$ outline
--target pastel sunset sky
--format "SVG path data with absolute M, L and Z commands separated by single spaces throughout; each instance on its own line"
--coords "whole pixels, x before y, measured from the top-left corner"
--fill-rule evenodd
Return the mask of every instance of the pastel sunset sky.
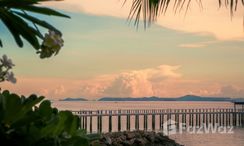
M 171 97 L 177 97 L 189 94 L 207 96 L 244 97 L 244 43 L 243 20 L 244 9 L 241 4 L 231 19 L 229 9 L 224 7 L 218 8 L 218 0 L 204 0 L 202 9 L 193 1 L 186 16 L 184 12 L 175 14 L 170 5 L 168 11 L 164 16 L 160 16 L 155 24 L 145 30 L 142 25 L 137 29 L 126 21 L 131 5 L 131 0 L 127 0 L 127 2 L 122 8 L 123 0 L 66 0 L 59 2 L 49 2 L 42 4 L 61 11 L 70 16 L 70 19 L 40 16 L 58 28 L 63 32 L 65 42 L 64 46 L 58 55 L 49 59 L 42 60 L 35 54 L 35 50 L 26 42 L 24 48 L 18 48 L 11 37 L 9 33 L 0 22 L 1 37 L 5 45 L 1 50 L 0 55 L 7 54 L 17 66 L 13 70 L 18 80 L 17 84 L 5 83 L 1 83 L 1 89 L 9 89 L 14 92 L 26 95 L 33 93 L 46 96 L 51 99 L 55 99 L 67 97 L 84 97 L 88 99 L 95 99 L 106 96 L 121 97 L 141 97 L 148 96 Z

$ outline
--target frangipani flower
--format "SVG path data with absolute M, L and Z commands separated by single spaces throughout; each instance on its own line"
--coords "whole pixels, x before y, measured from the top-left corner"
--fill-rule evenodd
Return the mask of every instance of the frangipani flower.
M 51 48 L 60 48 L 62 47 L 64 42 L 63 39 L 62 39 L 60 34 L 54 31 L 50 30 L 49 31 L 48 35 L 46 32 L 45 37 L 43 43 L 44 46 Z
M 7 57 L 7 55 L 3 55 L 1 59 L 0 57 L 0 82 L 7 81 L 11 82 L 12 83 L 16 83 L 17 81 L 15 77 L 14 78 L 14 73 L 12 72 L 10 72 L 10 68 L 11 70 L 13 66 L 15 66 L 12 61 L 12 60 Z
M 49 32 L 45 34 L 45 36 L 42 44 L 40 50 L 37 51 L 37 53 L 40 53 L 40 57 L 43 58 L 51 57 L 54 53 L 56 55 L 60 50 L 63 45 L 64 42 L 62 38 L 62 34 L 59 32 L 51 30 L 49 30 Z
M 17 80 L 16 79 L 14 76 L 14 73 L 12 72 L 9 73 L 8 71 L 5 76 L 7 81 L 8 81 L 15 84 Z
M 2 66 L 3 66 L 10 69 L 14 66 L 15 66 L 12 61 L 12 60 L 7 57 L 8 56 L 4 54 L 0 60 L 2 64 Z

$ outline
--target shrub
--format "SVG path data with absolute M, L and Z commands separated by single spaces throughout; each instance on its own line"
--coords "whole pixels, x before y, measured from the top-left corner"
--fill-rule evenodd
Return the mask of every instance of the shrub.
M 85 146 L 89 145 L 89 140 L 84 130 L 80 129 L 78 125 L 79 117 L 74 115 L 69 111 L 59 111 L 55 108 L 51 108 L 51 103 L 48 99 L 43 101 L 44 97 L 42 96 L 39 97 L 35 95 L 32 95 L 27 98 L 23 96 L 18 96 L 17 94 L 13 94 L 8 91 L 3 91 L 0 95 L 0 137 L 1 143 L 10 146 Z

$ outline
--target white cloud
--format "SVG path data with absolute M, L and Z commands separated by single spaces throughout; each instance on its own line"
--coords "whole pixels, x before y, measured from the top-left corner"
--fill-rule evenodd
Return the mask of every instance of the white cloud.
M 136 97 L 151 96 L 155 95 L 155 91 L 154 86 L 156 84 L 167 80 L 176 79 L 181 77 L 181 74 L 176 72 L 177 70 L 180 66 L 161 65 L 155 68 L 149 68 L 140 70 L 136 70 L 122 73 L 118 75 L 110 85 L 104 90 L 104 94 L 108 96 L 131 97 Z

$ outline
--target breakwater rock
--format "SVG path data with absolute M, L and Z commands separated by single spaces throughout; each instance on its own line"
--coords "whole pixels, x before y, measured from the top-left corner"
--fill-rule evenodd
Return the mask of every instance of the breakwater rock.
M 100 139 L 91 142 L 90 146 L 183 146 L 170 139 L 167 135 L 166 137 L 163 133 L 159 133 L 144 131 L 136 131 L 128 132 L 130 131 L 126 131 L 124 132 L 118 132 L 108 133 L 102 134 Z

